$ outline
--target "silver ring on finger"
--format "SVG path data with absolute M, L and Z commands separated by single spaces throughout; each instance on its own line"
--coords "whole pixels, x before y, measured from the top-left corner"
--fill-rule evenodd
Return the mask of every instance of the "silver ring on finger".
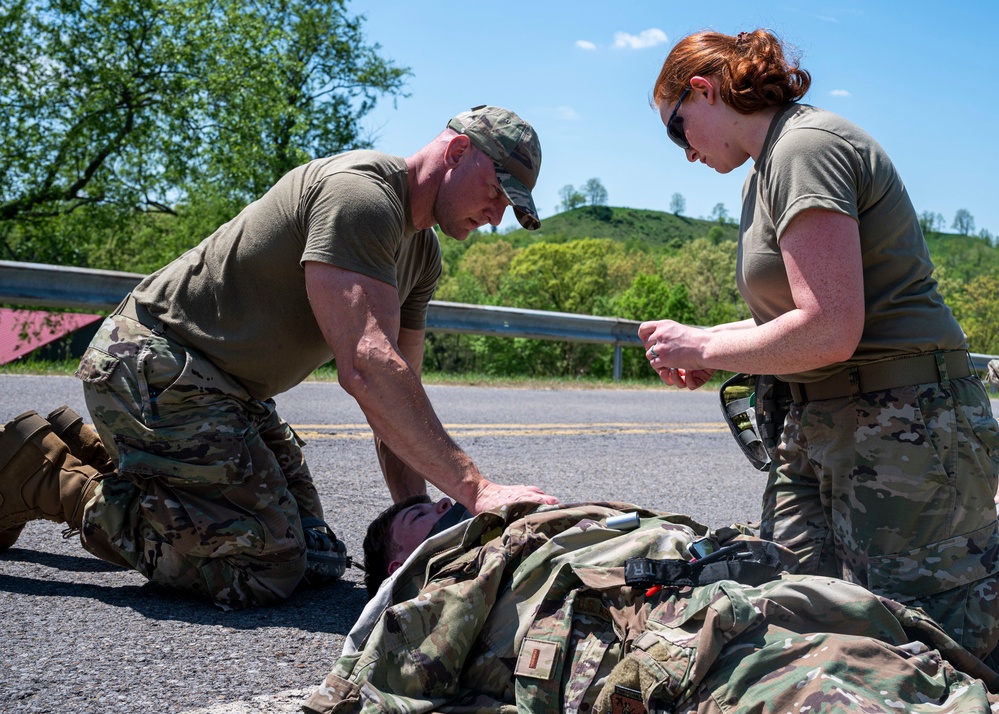
M 655 350 L 655 345 L 651 346 L 653 347 L 650 347 L 647 354 L 653 359 L 656 359 L 658 356 Z

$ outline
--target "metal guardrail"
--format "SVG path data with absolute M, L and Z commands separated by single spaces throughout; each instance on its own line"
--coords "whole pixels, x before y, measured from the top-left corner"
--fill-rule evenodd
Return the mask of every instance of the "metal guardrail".
M 484 335 L 607 344 L 614 345 L 614 378 L 621 379 L 621 349 L 625 346 L 643 347 L 637 334 L 639 321 L 535 310 L 432 301 L 428 307 L 427 328 L 434 331 Z M 45 308 L 80 309 L 99 311 L 114 309 L 145 275 L 141 274 L 0 260 L 0 304 L 6 303 Z
M 642 343 L 637 335 L 639 321 L 555 312 L 432 301 L 428 307 L 427 328 L 434 331 L 483 335 L 608 344 L 614 345 L 614 379 L 621 378 L 621 351 L 624 346 L 642 347 Z M 111 311 L 144 276 L 140 274 L 0 260 L 0 304 L 5 303 L 48 308 L 103 310 Z M 983 372 L 994 355 L 971 354 L 975 370 Z
M 141 274 L 21 262 L 0 261 L 0 303 L 6 303 L 46 308 L 79 309 L 101 311 L 114 309 L 122 300 L 145 276 Z

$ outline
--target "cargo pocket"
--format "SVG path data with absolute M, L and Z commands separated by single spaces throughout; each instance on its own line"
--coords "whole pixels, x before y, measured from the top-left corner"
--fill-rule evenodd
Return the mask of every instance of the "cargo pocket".
M 983 447 L 988 458 L 994 463 L 999 462 L 999 427 L 993 415 L 983 407 L 979 410 L 975 410 L 973 414 L 966 417 L 970 424 L 971 429 L 978 443 Z
M 75 376 L 86 383 L 99 384 L 106 382 L 112 375 L 119 363 L 119 359 L 98 348 L 91 346 L 86 349 L 76 372 Z
M 160 336 L 152 334 L 144 343 L 137 356 L 136 377 L 137 388 L 141 396 L 143 417 L 149 423 L 154 424 L 160 420 L 161 414 L 159 403 L 162 394 L 165 402 L 172 398 L 169 392 L 185 382 L 185 375 L 189 374 L 191 359 L 186 350 L 172 344 Z M 183 400 L 183 393 L 176 398 L 178 402 Z
M 868 564 L 868 589 L 875 594 L 905 603 L 916 598 L 932 595 L 975 582 L 996 573 L 998 568 L 999 536 L 998 525 L 994 522 L 977 530 L 904 552 L 872 557 Z
M 123 474 L 147 478 L 162 478 L 168 485 L 183 487 L 212 485 L 222 487 L 242 483 L 252 468 L 250 454 L 245 444 L 245 431 L 228 433 L 213 430 L 196 433 L 179 428 L 157 430 L 155 440 L 145 440 L 117 434 L 115 440 L 119 455 L 119 471 Z
M 251 398 L 242 387 L 197 351 L 185 348 L 155 333 L 145 341 L 137 357 L 136 376 L 137 388 L 141 396 L 144 422 L 156 430 L 177 428 L 197 434 L 209 425 L 214 429 L 244 433 L 250 425 L 250 419 L 245 413 Z

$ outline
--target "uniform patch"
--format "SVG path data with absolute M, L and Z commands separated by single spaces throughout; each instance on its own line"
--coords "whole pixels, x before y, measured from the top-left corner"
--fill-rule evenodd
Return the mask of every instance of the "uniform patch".
M 620 686 L 616 686 L 614 691 L 611 695 L 611 714 L 646 714 L 646 710 L 640 691 Z
M 555 663 L 559 658 L 560 647 L 557 643 L 525 638 L 521 646 L 514 675 L 531 677 L 545 680 L 550 679 L 553 673 Z

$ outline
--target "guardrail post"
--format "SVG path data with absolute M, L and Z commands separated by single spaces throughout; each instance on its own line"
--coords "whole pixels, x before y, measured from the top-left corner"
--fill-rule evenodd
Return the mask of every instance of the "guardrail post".
M 622 364 L 623 360 L 622 351 L 622 346 L 620 342 L 614 342 L 613 367 L 613 379 L 616 381 L 620 381 L 622 377 Z

